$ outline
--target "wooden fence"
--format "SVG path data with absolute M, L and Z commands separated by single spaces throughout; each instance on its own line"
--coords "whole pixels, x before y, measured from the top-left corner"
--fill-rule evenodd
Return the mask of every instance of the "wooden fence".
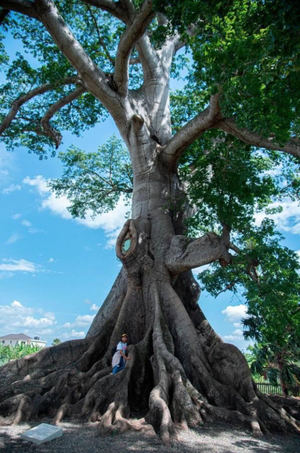
M 268 383 L 256 382 L 257 388 L 263 393 L 268 394 L 272 394 L 284 396 L 281 388 L 280 385 L 275 385 Z M 300 388 L 298 388 L 293 390 L 293 396 L 300 396 Z
M 279 385 L 275 385 L 268 383 L 264 383 L 256 382 L 257 388 L 263 393 L 268 394 L 272 394 L 283 395 L 283 393 L 281 388 Z

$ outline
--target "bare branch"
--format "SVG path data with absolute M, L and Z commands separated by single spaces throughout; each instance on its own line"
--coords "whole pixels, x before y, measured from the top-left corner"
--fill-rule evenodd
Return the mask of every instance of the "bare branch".
M 143 34 L 153 16 L 152 7 L 152 0 L 145 0 L 140 11 L 136 15 L 132 23 L 127 28 L 120 40 L 116 57 L 114 79 L 118 87 L 118 90 L 121 95 L 125 95 L 127 93 L 128 81 L 128 70 L 130 54 L 136 42 Z
M 281 145 L 275 141 L 272 137 L 268 138 L 265 138 L 254 132 L 250 131 L 247 129 L 238 127 L 235 122 L 231 119 L 222 119 L 214 126 L 238 138 L 245 143 L 258 147 L 273 150 L 283 151 L 290 154 L 300 158 L 300 140 L 296 138 L 291 138 L 285 145 Z
M 170 164 L 175 164 L 185 149 L 207 130 L 212 128 L 218 122 L 220 113 L 219 102 L 219 94 L 211 96 L 209 108 L 208 107 L 191 120 L 176 133 L 169 142 L 163 152 L 165 160 Z
M 95 27 L 97 33 L 98 39 L 100 45 L 103 49 L 107 58 L 111 63 L 114 67 L 115 62 L 114 60 L 111 56 L 102 37 L 99 29 L 98 24 L 92 10 L 88 4 L 87 7 L 87 8 L 90 14 Z
M 5 10 L 10 10 L 21 13 L 30 17 L 32 17 L 38 19 L 38 16 L 36 12 L 34 7 L 34 3 L 28 0 L 1 0 L 1 7 Z
M 234 251 L 238 254 L 242 253 L 241 252 L 241 251 L 236 245 L 231 242 L 230 241 L 229 248 Z
M 234 281 L 232 281 L 232 282 L 226 285 L 225 288 L 224 288 L 218 292 L 215 296 L 216 297 L 217 297 L 222 293 L 232 289 L 238 282 Z
M 9 112 L 5 118 L 0 126 L 0 135 L 7 129 L 13 120 L 16 116 L 21 106 L 33 98 L 48 91 L 54 90 L 56 86 L 68 85 L 69 84 L 74 84 L 79 81 L 78 76 L 74 76 L 62 80 L 58 82 L 55 86 L 52 84 L 45 84 L 30 91 L 26 94 L 13 101 L 11 108 Z
M 46 135 L 50 137 L 55 143 L 57 149 L 61 143 L 62 137 L 60 132 L 56 130 L 51 126 L 49 122 L 52 117 L 62 108 L 80 96 L 84 92 L 87 90 L 84 87 L 80 86 L 66 96 L 62 98 L 51 106 L 47 112 L 41 120 L 41 124 L 44 131 Z
M 184 236 L 177 235 L 172 238 L 170 247 L 166 257 L 166 265 L 170 271 L 172 273 L 176 274 L 219 260 L 222 266 L 230 263 L 232 258 L 228 251 L 228 242 L 224 235 L 220 236 L 213 233 L 208 233 L 200 238 L 190 241 Z

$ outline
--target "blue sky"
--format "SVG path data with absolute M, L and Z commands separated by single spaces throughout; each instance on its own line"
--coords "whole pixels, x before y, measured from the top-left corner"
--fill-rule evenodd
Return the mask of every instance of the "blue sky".
M 61 176 L 62 168 L 58 158 L 50 158 L 44 161 L 39 161 L 38 157 L 27 153 L 25 149 L 17 149 L 12 152 L 6 151 L 4 144 L 0 142 L 0 202 L 1 212 L 0 235 L 0 336 L 10 333 L 23 333 L 33 336 L 39 336 L 50 345 L 53 339 L 57 337 L 63 340 L 84 337 L 97 311 L 103 302 L 112 284 L 120 269 L 120 264 L 115 256 L 114 241 L 119 230 L 123 226 L 126 209 L 121 200 L 114 211 L 98 216 L 94 219 L 76 220 L 72 219 L 67 210 L 68 200 L 64 197 L 57 198 L 49 192 L 46 180 Z M 245 301 L 239 296 L 234 296 L 230 293 L 220 295 L 216 300 L 203 291 L 200 300 L 200 304 L 212 327 L 226 340 L 245 350 L 247 345 L 242 336 L 241 318 L 246 314 Z M 273 216 L 285 238 L 284 243 L 297 252 L 300 248 L 299 238 L 300 230 L 300 209 L 296 202 L 285 200 L 282 212 Z M 117 130 L 110 119 L 103 124 L 97 126 L 79 138 L 66 134 L 60 151 L 64 151 L 72 144 L 92 152 Z M 7 43 L 14 49 L 9 39 Z

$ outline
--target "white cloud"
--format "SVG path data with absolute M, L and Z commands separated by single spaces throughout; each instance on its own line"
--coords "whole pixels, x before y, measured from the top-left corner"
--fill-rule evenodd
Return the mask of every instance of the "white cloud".
M 196 278 L 199 273 L 204 271 L 205 270 L 209 269 L 210 265 L 211 264 L 207 264 L 193 269 L 191 270 Z
M 54 324 L 54 320 L 55 320 L 54 316 L 38 318 L 34 318 L 33 316 L 28 316 L 24 318 L 23 324 L 24 326 L 33 328 L 38 328 L 42 327 L 51 326 Z
M 27 227 L 31 227 L 32 226 L 31 222 L 25 219 L 23 220 L 21 221 L 23 222 L 21 222 L 23 226 Z
M 243 336 L 241 335 L 236 335 L 233 334 L 229 335 L 224 335 L 223 338 L 225 342 L 232 342 L 239 341 L 243 340 Z
M 14 171 L 14 158 L 15 160 L 13 153 L 6 151 L 3 145 L 1 143 L 0 148 L 0 187 L 4 187 L 11 182 L 11 176 Z
M 21 218 L 21 214 L 19 213 L 14 214 L 12 217 L 14 220 L 20 219 L 18 218 Z
M 279 202 L 275 202 L 267 207 L 272 209 L 280 207 L 282 208 L 281 212 L 273 214 L 267 214 L 263 212 L 257 213 L 255 216 L 255 221 L 256 225 L 260 225 L 264 218 L 268 218 L 272 219 L 280 230 L 289 232 L 295 234 L 300 234 L 300 206 L 298 202 L 290 200 Z
M 39 193 L 42 194 L 42 193 L 47 194 L 49 191 L 48 183 L 46 179 L 43 176 L 39 175 L 34 178 L 26 177 L 23 179 L 23 183 L 27 184 L 33 187 L 36 187 Z
M 25 306 L 19 301 L 15 300 L 9 305 L 0 305 L 0 330 L 2 335 L 13 333 L 26 333 L 30 336 L 40 335 L 49 333 L 49 327 L 55 325 L 56 323 L 55 315 L 52 313 L 48 313 Z M 39 316 L 38 311 L 42 314 Z
M 7 194 L 17 191 L 21 190 L 21 185 L 17 184 L 12 184 L 2 190 L 2 192 L 3 194 Z
M 97 305 L 93 303 L 90 308 L 91 311 L 98 311 L 100 307 L 101 306 L 97 306 Z
M 11 259 L 3 259 L 1 264 L 0 265 L 0 271 L 16 272 L 18 271 L 34 273 L 34 272 L 38 272 L 38 266 L 32 262 L 29 261 L 24 259 L 15 260 Z
M 121 197 L 115 209 L 109 212 L 98 215 L 94 217 L 91 211 L 87 212 L 85 219 L 80 219 L 78 218 L 74 219 L 77 223 L 81 224 L 89 228 L 95 229 L 102 228 L 108 238 L 107 246 L 113 246 L 120 231 L 125 221 L 125 216 L 128 209 Z M 34 178 L 26 177 L 23 181 L 24 183 L 36 188 L 42 198 L 41 207 L 43 209 L 48 209 L 53 213 L 65 219 L 72 219 L 72 217 L 68 209 L 70 202 L 66 196 L 57 196 L 53 193 L 50 192 L 47 180 L 43 176 L 39 175 Z
M 18 308 L 22 308 L 22 304 L 18 301 L 16 301 L 16 300 L 12 302 L 11 305 L 13 307 Z
M 228 305 L 222 312 L 226 317 L 228 321 L 234 323 L 238 322 L 243 318 L 247 317 L 247 307 L 244 303 L 236 306 Z
M 22 237 L 19 234 L 15 233 L 13 233 L 8 239 L 6 242 L 7 245 L 12 244 L 19 240 Z
M 83 331 L 77 331 L 73 329 L 72 330 L 71 332 L 66 332 L 61 335 L 61 337 L 65 340 L 75 339 L 79 338 L 83 338 L 85 336 L 85 332 Z
M 95 316 L 96 315 L 92 315 L 86 314 L 88 315 L 78 315 L 73 323 L 69 322 L 66 323 L 62 326 L 66 328 L 83 327 L 88 327 L 92 322 Z
M 55 261 L 54 258 L 50 257 L 48 261 L 49 263 L 53 263 Z
M 67 197 L 65 196 L 56 197 L 52 192 L 47 198 L 42 201 L 42 205 L 41 205 L 43 209 L 48 209 L 53 213 L 60 216 L 65 219 L 72 219 L 72 217 L 70 213 L 67 208 L 71 205 Z

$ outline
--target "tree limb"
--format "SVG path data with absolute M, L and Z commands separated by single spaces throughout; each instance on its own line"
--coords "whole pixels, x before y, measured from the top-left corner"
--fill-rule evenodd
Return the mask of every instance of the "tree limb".
M 153 16 L 152 7 L 152 0 L 145 0 L 140 11 L 136 15 L 131 24 L 127 28 L 121 38 L 118 46 L 115 64 L 114 80 L 117 85 L 119 93 L 124 96 L 127 92 L 128 84 L 128 70 L 130 54 L 136 42 L 143 34 Z
M 49 137 L 55 142 L 56 148 L 58 148 L 62 140 L 62 136 L 59 131 L 55 130 L 49 123 L 50 119 L 62 108 L 66 105 L 70 103 L 77 98 L 84 92 L 87 90 L 84 87 L 80 86 L 66 96 L 62 98 L 51 106 L 40 122 L 44 132 Z
M 292 138 L 285 145 L 281 145 L 275 142 L 272 137 L 270 138 L 265 138 L 256 133 L 249 130 L 245 128 L 241 128 L 231 119 L 222 119 L 214 126 L 238 138 L 245 143 L 258 147 L 273 150 L 283 151 L 299 158 L 300 156 L 300 140 L 296 138 Z
M 20 97 L 13 101 L 11 108 L 9 112 L 0 125 L 0 135 L 8 128 L 13 120 L 16 116 L 21 106 L 36 96 L 44 93 L 48 91 L 53 90 L 57 86 L 73 84 L 79 81 L 78 76 L 72 76 L 74 77 L 69 77 L 63 80 L 58 82 L 55 86 L 52 84 L 44 84 L 30 91 L 26 94 Z
M 73 35 L 70 29 L 68 28 L 52 0 L 40 0 L 35 3 L 37 12 L 41 21 L 47 29 L 60 50 L 78 72 L 88 90 L 106 107 L 113 117 L 119 119 L 123 117 L 123 111 L 119 101 L 119 97 L 115 91 L 108 86 L 105 73 L 96 65 Z
M 97 33 L 98 39 L 100 45 L 103 49 L 107 58 L 114 67 L 115 62 L 114 58 L 112 58 L 109 52 L 103 39 L 102 39 L 100 31 L 95 17 L 92 10 L 88 4 L 87 7 L 87 8 L 90 14 L 95 27 Z
M 1 7 L 6 10 L 10 10 L 21 13 L 28 16 L 33 18 L 38 19 L 38 16 L 35 9 L 34 4 L 32 1 L 26 0 L 1 0 Z
M 219 94 L 217 94 L 210 97 L 210 105 L 205 110 L 201 112 L 178 131 L 170 140 L 163 151 L 164 158 L 168 164 L 174 165 L 185 149 L 207 130 L 212 128 L 218 122 L 220 113 L 219 102 Z
M 124 16 L 124 12 L 120 6 L 119 2 L 114 2 L 111 0 L 82 0 L 86 3 L 92 6 L 98 7 L 99 8 L 110 13 L 110 14 L 124 22 L 126 21 L 126 17 Z
M 230 263 L 232 258 L 228 251 L 228 239 L 224 235 L 220 236 L 213 233 L 209 233 L 195 240 L 190 241 L 184 236 L 177 235 L 172 238 L 171 244 L 168 252 L 166 256 L 166 265 L 171 273 L 177 274 L 218 260 L 220 261 L 221 265 L 226 265 Z

